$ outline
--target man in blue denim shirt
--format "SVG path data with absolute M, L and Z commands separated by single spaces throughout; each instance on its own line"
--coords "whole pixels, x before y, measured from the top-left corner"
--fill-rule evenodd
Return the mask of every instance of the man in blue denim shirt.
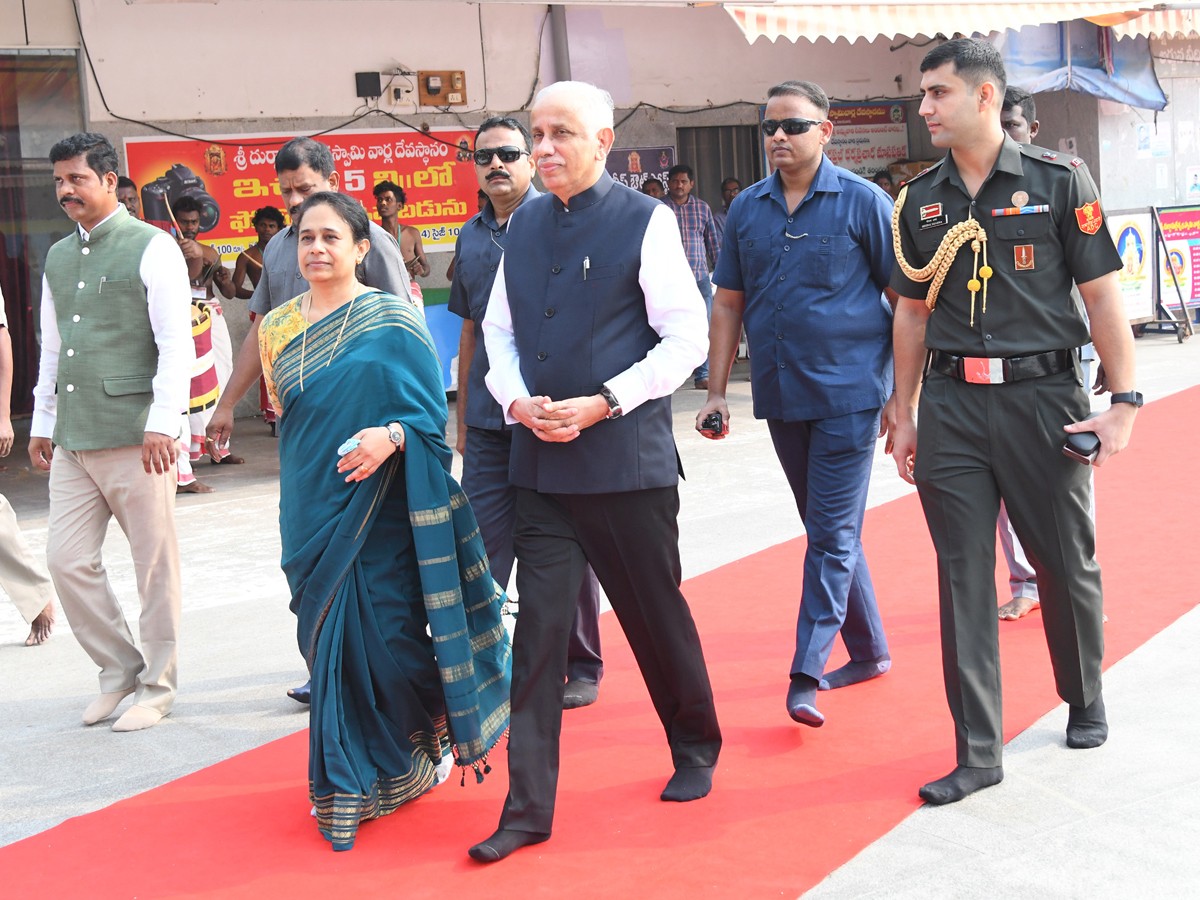
M 831 163 L 822 152 L 833 130 L 825 91 L 811 82 L 786 82 L 770 89 L 762 129 L 774 174 L 741 192 L 728 209 L 723 247 L 713 280 L 718 287 L 711 318 L 709 395 L 697 418 L 697 430 L 715 440 L 727 435 L 730 416 L 724 395 L 743 319 L 750 349 L 754 415 L 767 421 L 775 448 L 794 494 L 808 540 L 787 708 L 794 721 L 817 728 L 825 719 L 816 707 L 816 690 L 838 688 L 886 673 L 891 662 L 860 538 L 876 437 L 886 433 L 889 419 L 884 410 L 892 391 L 891 307 L 884 297 L 894 260 L 890 232 L 891 201 L 880 188 Z M 828 674 L 823 671 L 839 631 L 851 662 Z M 704 421 L 712 412 L 722 413 L 723 427 L 716 431 Z
M 475 167 L 482 191 L 489 197 L 486 204 L 464 226 L 455 247 L 454 274 L 448 309 L 464 319 L 460 340 L 457 402 L 457 450 L 464 456 L 462 486 L 472 504 L 491 565 L 492 575 L 506 589 L 514 566 L 515 490 L 508 480 L 512 435 L 499 406 L 483 383 L 489 366 L 480 328 L 503 251 L 509 218 L 527 201 L 541 195 L 531 184 L 533 170 L 530 135 L 523 125 L 509 117 L 495 117 L 483 122 L 475 137 Z M 581 586 L 568 649 L 568 679 L 563 702 L 566 709 L 590 705 L 596 700 L 603 671 L 598 622 L 600 599 L 598 581 L 589 567 Z

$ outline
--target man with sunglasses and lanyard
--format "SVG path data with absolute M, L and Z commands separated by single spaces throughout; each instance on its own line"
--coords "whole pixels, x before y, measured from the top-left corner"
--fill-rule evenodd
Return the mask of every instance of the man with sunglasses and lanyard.
M 876 437 L 887 433 L 890 421 L 892 308 L 884 297 L 894 261 L 890 233 L 891 201 L 879 187 L 829 161 L 822 152 L 832 133 L 827 95 L 812 82 L 789 81 L 770 88 L 762 128 L 774 174 L 741 192 L 729 207 L 722 250 L 714 277 L 717 288 L 710 325 L 710 377 L 708 399 L 697 415 L 697 430 L 708 439 L 721 439 L 728 433 L 730 416 L 725 393 L 743 319 L 750 351 L 754 416 L 767 420 L 775 449 L 792 489 L 808 537 L 801 600 L 786 706 L 793 721 L 812 727 L 822 726 L 825 717 L 816 709 L 816 693 L 877 677 L 888 671 L 891 661 L 862 545 L 861 534 Z M 839 631 L 851 662 L 826 674 L 825 666 Z M 720 428 L 708 417 L 720 413 Z
M 533 185 L 532 140 L 526 127 L 513 118 L 497 116 L 484 121 L 476 133 L 474 159 L 478 183 L 488 199 L 479 212 L 465 223 L 455 246 L 454 273 L 448 309 L 464 319 L 460 339 L 456 409 L 458 450 L 463 457 L 462 487 L 471 502 L 496 581 L 506 589 L 515 562 L 516 491 L 508 479 L 512 434 L 500 407 L 484 384 L 489 365 L 482 335 L 482 323 L 504 247 L 509 219 L 521 205 L 541 194 Z M 563 705 L 567 710 L 595 703 L 603 670 L 599 634 L 600 592 L 595 574 L 588 568 L 581 585 L 568 650 L 568 673 Z

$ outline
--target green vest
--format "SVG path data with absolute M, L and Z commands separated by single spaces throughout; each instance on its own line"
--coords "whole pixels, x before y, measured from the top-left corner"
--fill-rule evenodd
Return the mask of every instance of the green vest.
M 130 217 L 120 205 L 115 215 L 96 227 L 85 242 L 77 230 L 51 247 L 47 255 L 45 274 L 54 301 L 61 342 L 57 374 L 57 412 L 53 443 L 69 450 L 89 450 L 141 445 L 153 396 L 152 381 L 157 371 L 158 353 L 148 312 L 146 288 L 139 273 L 145 248 L 161 230 Z

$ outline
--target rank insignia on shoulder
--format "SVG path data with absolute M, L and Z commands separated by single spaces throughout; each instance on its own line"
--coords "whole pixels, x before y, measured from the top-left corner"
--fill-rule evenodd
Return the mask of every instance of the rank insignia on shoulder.
M 905 185 L 911 184 L 936 169 L 941 165 L 942 161 L 940 160 L 932 165 L 922 170 L 904 182 Z
M 1085 164 L 1085 161 L 1082 159 L 1077 157 L 1070 160 L 1070 165 L 1075 168 L 1077 168 Z
M 1035 258 L 1034 245 L 1030 244 L 1018 245 L 1014 247 L 1014 267 L 1016 271 L 1029 271 L 1035 269 Z
M 1103 217 L 1099 200 L 1095 200 L 1083 206 L 1075 209 L 1075 214 L 1078 226 L 1083 233 L 1093 235 L 1098 232 L 1103 223 Z
M 1041 154 L 1042 158 L 1049 160 L 1057 160 L 1058 154 L 1050 151 L 1046 151 Z

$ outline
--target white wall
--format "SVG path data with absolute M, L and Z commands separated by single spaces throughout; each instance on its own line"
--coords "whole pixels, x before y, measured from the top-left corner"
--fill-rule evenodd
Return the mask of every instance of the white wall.
M 128 4 L 123 0 L 80 0 L 84 34 L 110 109 L 121 116 L 156 121 L 349 118 L 361 104 L 354 92 L 353 72 L 395 69 L 464 69 L 470 104 L 460 112 L 520 109 L 538 73 L 538 32 L 547 7 L 539 5 L 369 0 L 237 0 Z M 874 45 L 769 43 L 763 38 L 750 47 L 728 14 L 719 8 L 571 7 L 567 14 L 573 76 L 608 87 L 620 107 L 642 102 L 665 106 L 709 106 L 741 101 L 760 102 L 768 86 L 786 78 L 818 79 L 833 96 L 849 99 L 896 94 L 896 75 L 908 91 L 915 85 L 920 47 L 889 54 L 885 41 Z M 91 84 L 88 105 L 94 122 L 110 120 Z M 554 75 L 546 25 L 540 69 L 545 77 Z M 392 105 L 385 97 L 380 107 L 413 115 L 411 104 Z M 8 9 L 16 0 L 0 0 Z
M 818 81 L 832 97 L 848 100 L 899 96 L 894 78 L 901 75 L 901 94 L 915 93 L 919 78 L 917 68 L 926 49 L 909 45 L 893 53 L 886 42 L 802 41 L 798 45 L 784 39 L 772 44 L 763 37 L 750 46 L 728 13 L 718 7 L 682 9 L 619 6 L 606 8 L 568 7 L 573 77 L 601 84 L 611 91 L 618 106 L 628 106 L 640 101 L 662 106 L 701 106 L 743 101 L 761 103 L 769 86 L 790 78 Z
M 448 115 L 383 98 L 378 107 L 416 124 L 477 124 L 487 113 L 523 109 L 536 82 L 556 78 L 545 5 L 367 0 L 183 0 L 128 3 L 124 0 L 79 0 L 83 28 L 100 83 L 113 114 L 194 134 L 316 130 L 336 126 L 363 109 L 354 89 L 353 72 L 407 69 L 464 69 L 469 104 Z M 676 126 L 752 123 L 768 86 L 791 77 L 817 80 L 835 100 L 913 95 L 924 48 L 906 44 L 893 51 L 887 41 L 747 42 L 723 8 L 605 7 L 569 6 L 566 17 L 573 77 L 608 87 L 620 108 L 643 104 L 699 110 L 689 113 L 642 108 L 618 134 L 618 142 L 672 143 Z M 1154 41 L 1160 73 L 1173 105 L 1161 115 L 1100 105 L 1081 95 L 1046 96 L 1042 120 L 1046 138 L 1074 135 L 1097 176 L 1103 171 L 1107 204 L 1125 206 L 1178 200 L 1188 161 L 1196 156 L 1200 109 L 1195 79 L 1200 72 L 1200 41 Z M 0 48 L 79 46 L 70 0 L 25 0 L 30 39 L 26 43 L 21 0 L 0 0 Z M 1138 124 L 1172 130 L 1166 187 L 1159 187 L 1162 159 L 1140 159 L 1132 148 Z M 154 133 L 144 125 L 117 121 L 105 108 L 89 75 L 86 100 L 89 123 L 114 137 Z M 401 127 L 378 115 L 355 127 Z
M 489 70 L 486 98 L 479 35 L 479 7 L 460 3 L 404 3 L 363 0 L 312 3 L 307 0 L 221 0 L 215 3 L 182 2 L 127 5 L 123 0 L 82 0 L 85 37 L 111 109 L 121 115 L 152 120 L 214 120 L 274 118 L 350 117 L 360 104 L 354 89 L 353 72 L 407 69 L 464 69 L 471 109 L 483 109 L 483 101 L 499 109 L 521 104 L 515 78 L 497 78 L 495 68 L 520 66 L 511 58 L 526 59 L 520 81 L 530 83 L 536 51 L 536 13 L 534 7 L 510 6 L 483 9 L 483 20 L 497 19 L 507 45 Z M 94 121 L 108 119 L 94 90 L 91 96 Z M 382 108 L 413 112 L 412 105 L 382 102 Z
M 1168 97 L 1168 109 L 1158 113 L 1101 101 L 1098 130 L 1104 173 L 1103 193 L 1106 206 L 1111 209 L 1196 203 L 1196 195 L 1188 196 L 1187 169 L 1200 167 L 1200 92 L 1196 89 L 1200 74 L 1200 39 L 1153 40 L 1151 46 L 1160 83 Z M 1150 146 L 1138 149 L 1139 134 L 1149 138 Z
M 68 49 L 78 47 L 78 37 L 70 0 L 23 0 L 0 0 L 0 48 L 45 48 Z M 26 38 L 26 21 L 28 25 L 28 42 Z

